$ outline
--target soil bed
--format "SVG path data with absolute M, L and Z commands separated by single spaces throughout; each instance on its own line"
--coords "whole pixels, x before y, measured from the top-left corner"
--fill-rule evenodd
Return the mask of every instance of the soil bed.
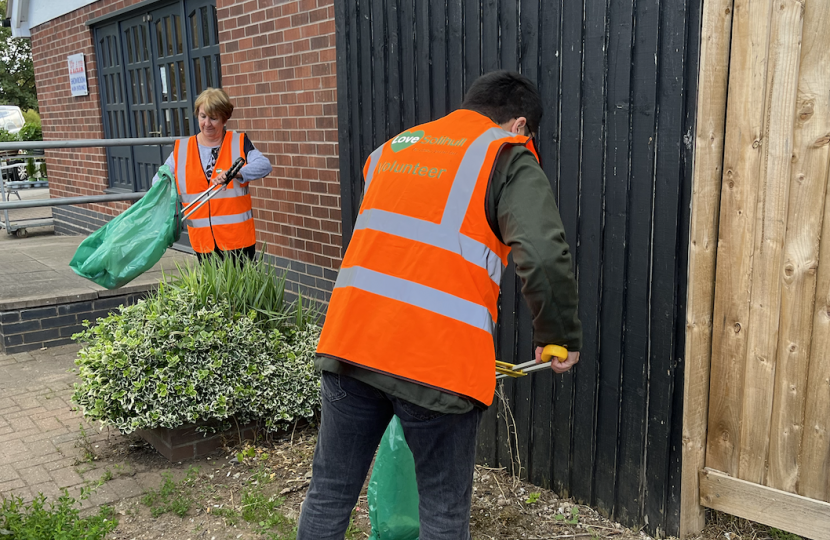
M 226 447 L 209 457 L 171 464 L 140 438 L 115 436 L 95 449 L 94 459 L 87 459 L 86 477 L 100 477 L 99 488 L 105 488 L 106 482 L 124 476 L 142 475 L 154 479 L 143 494 L 124 498 L 114 506 L 119 525 L 107 538 L 122 540 L 145 540 L 162 538 L 218 540 L 268 538 L 276 540 L 295 538 L 294 532 L 301 504 L 309 484 L 316 429 L 306 428 L 275 440 L 244 446 Z M 650 539 L 644 532 L 626 528 L 603 517 L 589 507 L 558 498 L 553 492 L 518 480 L 507 471 L 478 466 L 475 471 L 471 519 L 473 540 L 548 540 L 573 538 L 596 539 Z M 714 519 L 701 538 L 708 540 L 778 539 L 763 527 L 738 527 L 733 521 L 726 527 L 723 519 Z M 353 514 L 353 522 L 346 535 L 347 540 L 363 540 L 370 536 L 365 487 Z M 146 471 L 154 471 L 154 476 L 146 476 Z

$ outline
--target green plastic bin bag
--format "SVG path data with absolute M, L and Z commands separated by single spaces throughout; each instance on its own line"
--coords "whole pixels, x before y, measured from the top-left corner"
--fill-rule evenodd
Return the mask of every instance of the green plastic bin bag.
M 394 416 L 382 438 L 369 484 L 367 495 L 372 534 L 368 540 L 417 540 L 419 536 L 419 499 L 416 480 L 414 459 L 404 437 L 403 430 L 398 417 Z
M 108 289 L 119 288 L 149 269 L 159 261 L 168 247 L 178 240 L 181 232 L 178 213 L 179 203 L 175 180 L 169 167 L 162 165 L 158 172 L 158 180 L 145 195 L 124 212 L 86 238 L 79 246 L 69 265 L 75 273 Z

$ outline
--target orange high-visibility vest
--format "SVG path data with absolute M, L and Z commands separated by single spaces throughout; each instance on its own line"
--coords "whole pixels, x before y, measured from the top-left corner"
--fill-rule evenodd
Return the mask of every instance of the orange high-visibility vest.
M 217 247 L 224 251 L 244 248 L 255 244 L 256 239 L 248 184 L 234 180 L 229 183 L 225 189 L 200 208 L 187 222 L 189 239 L 194 250 L 199 253 L 210 253 Z M 175 170 L 178 189 L 183 206 L 188 204 L 210 187 L 210 183 L 204 172 L 200 158 L 196 136 L 186 139 L 176 140 L 174 148 Z M 217 157 L 211 179 L 228 170 L 238 157 L 246 157 L 244 150 L 244 134 L 227 131 Z
M 511 248 L 499 241 L 487 221 L 485 201 L 489 181 L 501 148 L 507 145 L 526 145 L 533 149 L 529 138 L 506 132 L 486 116 L 467 110 L 458 110 L 439 120 L 412 128 L 374 150 L 364 166 L 365 194 L 353 234 L 336 281 L 317 350 L 319 354 L 469 398 L 487 405 L 491 404 L 495 388 L 495 355 L 493 334 L 497 320 L 500 280 Z

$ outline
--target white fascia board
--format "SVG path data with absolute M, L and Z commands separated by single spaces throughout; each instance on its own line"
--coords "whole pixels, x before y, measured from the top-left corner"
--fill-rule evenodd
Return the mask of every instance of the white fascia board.
M 11 20 L 11 27 L 12 37 L 21 38 L 26 38 L 30 37 L 28 18 L 29 12 L 29 4 L 30 0 L 8 0 L 7 5 L 6 16 Z
M 59 1 L 51 0 L 11 0 L 18 2 L 25 1 L 28 5 L 28 27 L 33 28 L 85 6 L 93 3 L 98 0 L 63 0 Z

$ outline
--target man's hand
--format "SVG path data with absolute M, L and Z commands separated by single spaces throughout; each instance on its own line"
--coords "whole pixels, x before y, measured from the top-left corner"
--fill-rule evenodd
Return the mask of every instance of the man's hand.
M 555 357 L 550 362 L 552 370 L 556 373 L 564 373 L 570 370 L 579 360 L 580 352 L 568 352 L 567 359 L 563 360 Z M 535 360 L 537 364 L 542 362 L 541 355 L 544 347 L 537 347 L 535 351 Z

